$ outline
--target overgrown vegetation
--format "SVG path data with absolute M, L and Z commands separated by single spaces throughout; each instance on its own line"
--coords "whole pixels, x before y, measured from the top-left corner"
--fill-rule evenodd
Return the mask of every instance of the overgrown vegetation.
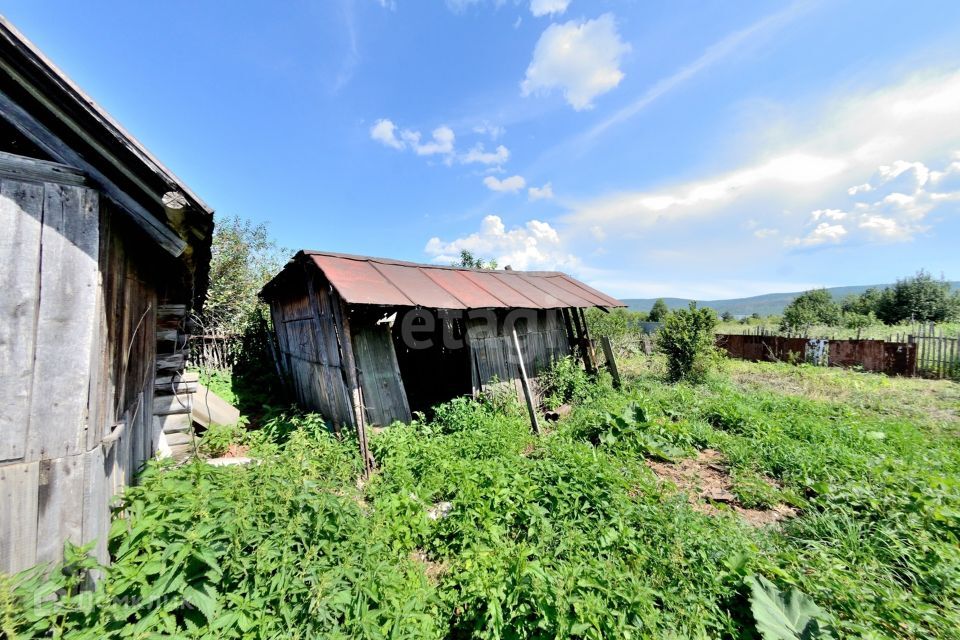
M 696 303 L 692 302 L 687 310 L 680 309 L 667 314 L 657 335 L 657 349 L 666 356 L 668 376 L 671 381 L 687 380 L 693 382 L 702 382 L 717 361 L 717 350 L 715 344 L 715 331 L 717 324 L 716 312 L 708 308 L 697 308 Z
M 81 553 L 71 552 L 65 565 L 48 576 L 30 572 L 0 582 L 0 626 L 7 637 L 408 638 L 825 638 L 954 638 L 960 623 L 960 431 L 953 383 L 890 379 L 847 371 L 735 362 L 732 377 L 710 376 L 706 385 L 665 384 L 659 360 L 623 363 L 633 374 L 620 392 L 601 381 L 582 396 L 573 413 L 540 438 L 532 437 L 524 412 L 513 396 L 457 400 L 437 408 L 433 419 L 392 426 L 371 438 L 379 469 L 368 483 L 357 483 L 362 470 L 355 441 L 335 439 L 315 415 L 276 415 L 251 443 L 261 463 L 242 468 L 214 468 L 197 461 L 181 467 L 152 462 L 118 509 L 110 545 L 114 560 L 93 592 L 78 592 L 93 564 Z M 763 508 L 782 501 L 799 510 L 798 516 L 769 527 L 753 527 L 723 503 L 710 504 L 653 473 L 650 465 L 679 463 L 707 450 L 716 451 L 721 468 L 733 478 L 738 501 Z M 911 404 L 892 400 L 902 385 L 909 396 L 925 393 L 945 400 Z M 854 389 L 841 401 L 835 400 L 840 389 Z
M 276 355 L 271 349 L 269 310 L 258 297 L 259 291 L 281 268 L 288 256 L 271 238 L 265 225 L 229 217 L 217 221 L 213 242 L 209 285 L 202 316 L 196 319 L 202 337 L 194 339 L 191 357 L 193 366 L 201 370 L 201 382 L 214 385 L 210 389 L 251 416 L 258 416 L 270 401 L 283 398 L 283 391 L 275 364 Z

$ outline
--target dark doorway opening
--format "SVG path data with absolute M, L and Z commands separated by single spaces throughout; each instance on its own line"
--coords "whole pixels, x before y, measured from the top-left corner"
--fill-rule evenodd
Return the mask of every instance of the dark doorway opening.
M 420 411 L 431 417 L 433 406 L 460 396 L 473 394 L 473 386 L 470 351 L 465 339 L 465 326 L 462 318 L 427 310 L 417 309 L 398 313 L 393 326 L 393 341 L 399 369 L 411 411 Z

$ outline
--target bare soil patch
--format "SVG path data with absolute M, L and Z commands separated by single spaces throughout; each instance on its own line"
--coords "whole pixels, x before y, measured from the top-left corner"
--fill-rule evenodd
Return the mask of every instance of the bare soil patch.
M 674 484 L 678 490 L 686 494 L 691 505 L 698 511 L 712 515 L 718 515 L 726 511 L 733 511 L 750 524 L 759 527 L 774 524 L 782 520 L 796 516 L 796 509 L 784 504 L 779 504 L 770 509 L 745 508 L 731 491 L 732 480 L 723 463 L 723 456 L 719 451 L 706 449 L 699 452 L 696 458 L 682 460 L 676 463 L 672 463 L 647 460 L 647 465 L 659 479 Z
M 437 562 L 430 559 L 427 553 L 420 549 L 416 549 L 409 554 L 409 559 L 423 566 L 425 574 L 432 584 L 438 582 L 440 577 L 447 571 L 449 567 L 446 561 Z

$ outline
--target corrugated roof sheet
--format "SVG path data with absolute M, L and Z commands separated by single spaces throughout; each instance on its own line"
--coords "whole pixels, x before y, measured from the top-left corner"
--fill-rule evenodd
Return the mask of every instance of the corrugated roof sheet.
M 319 268 L 345 301 L 351 304 L 369 304 L 389 306 L 414 306 L 443 309 L 502 308 L 625 307 L 622 302 L 604 294 L 561 272 L 485 271 L 414 263 L 373 257 L 303 250 L 297 257 L 310 260 Z

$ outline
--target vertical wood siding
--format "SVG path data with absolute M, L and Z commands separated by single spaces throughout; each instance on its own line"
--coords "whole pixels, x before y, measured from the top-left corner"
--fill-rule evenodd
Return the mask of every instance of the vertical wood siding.
M 158 282 L 164 277 L 139 233 L 118 221 L 95 191 L 80 186 L 7 179 L 0 180 L 0 222 L 5 230 L 0 239 L 0 260 L 5 265 L 0 282 L 0 496 L 0 572 L 12 573 L 37 564 L 60 561 L 65 541 L 81 544 L 94 540 L 97 559 L 106 562 L 111 498 L 126 484 L 157 445 L 152 423 L 155 355 L 155 326 Z M 128 421 L 119 437 L 110 445 L 101 444 L 121 419 Z
M 367 420 L 369 424 L 385 426 L 397 421 L 409 422 L 412 416 L 402 381 L 390 329 L 387 324 L 375 324 L 367 326 L 354 327 L 353 338 L 354 353 L 356 357 Z
M 483 319 L 467 319 L 467 335 L 473 358 L 475 387 L 482 389 L 495 379 L 502 383 L 510 383 L 517 387 L 519 394 L 519 372 L 510 328 L 504 325 L 505 314 L 500 313 L 496 327 L 491 326 Z M 536 377 L 558 360 L 572 353 L 569 339 L 560 310 L 537 310 L 537 323 L 517 323 L 517 331 L 526 370 L 530 377 Z
M 271 301 L 271 313 L 281 353 L 281 361 L 293 392 L 301 405 L 320 412 L 337 426 L 354 424 L 352 408 L 344 381 L 334 304 L 340 304 L 335 295 L 322 281 L 316 282 L 305 273 L 302 279 L 291 285 Z

